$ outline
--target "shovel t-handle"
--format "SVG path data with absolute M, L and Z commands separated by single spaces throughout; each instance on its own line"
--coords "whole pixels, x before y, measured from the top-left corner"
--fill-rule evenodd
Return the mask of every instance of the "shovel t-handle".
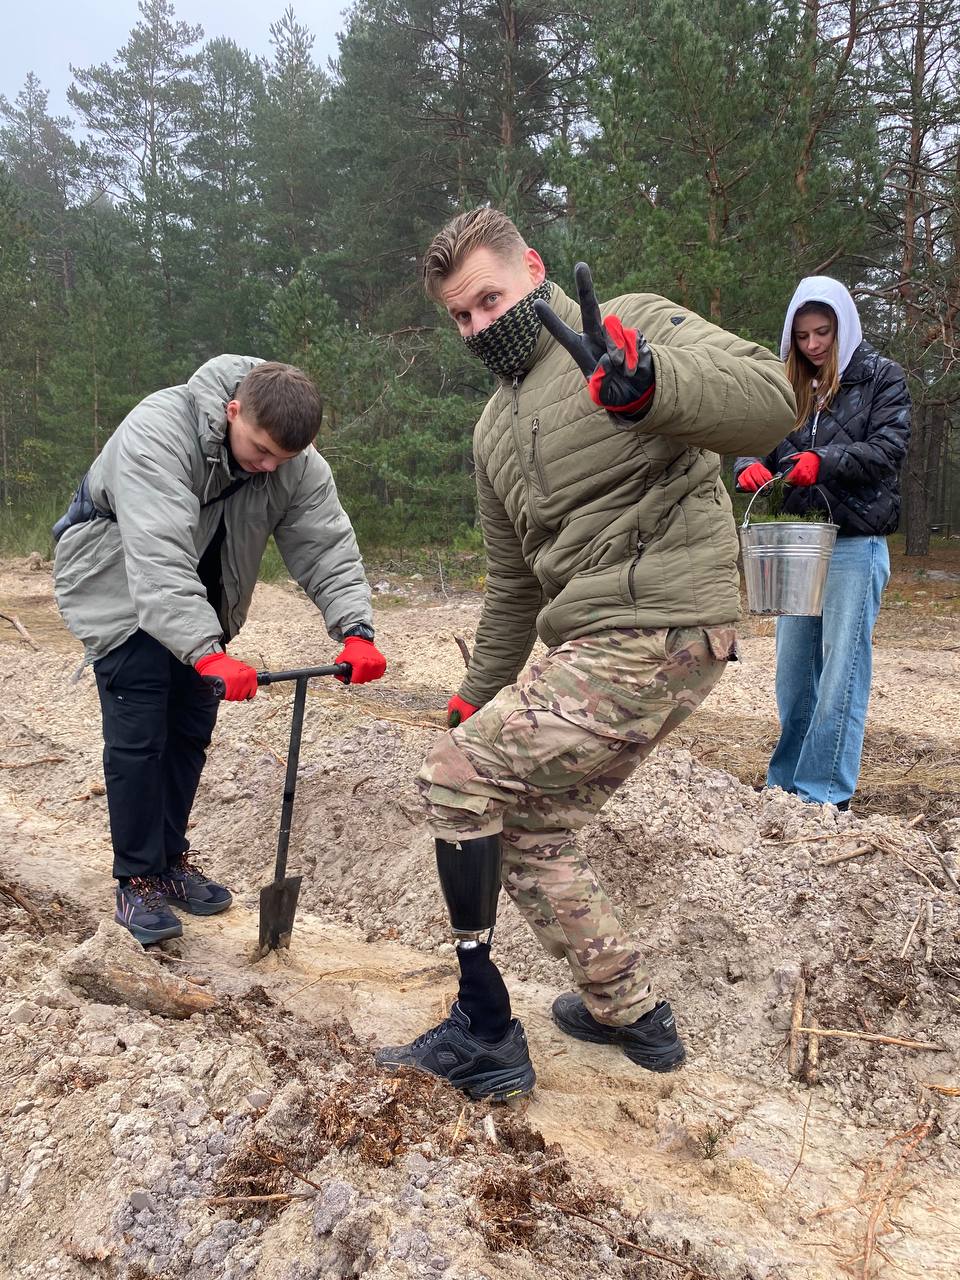
M 346 662 L 310 668 L 283 670 L 274 672 L 264 671 L 256 673 L 258 686 L 269 685 L 275 683 L 330 675 L 343 677 L 348 684 L 352 673 L 352 664 Z
M 308 668 L 274 671 L 257 671 L 257 686 L 264 686 L 280 682 L 304 680 L 315 677 L 334 675 L 342 678 L 344 683 L 349 684 L 352 676 L 352 664 L 345 662 Z M 225 696 L 226 686 L 222 678 L 217 676 L 201 677 L 214 697 L 222 700 Z

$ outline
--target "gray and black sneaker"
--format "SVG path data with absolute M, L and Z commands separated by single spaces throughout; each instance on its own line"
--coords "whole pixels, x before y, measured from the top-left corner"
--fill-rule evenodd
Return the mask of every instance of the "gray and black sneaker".
M 210 915 L 224 911 L 230 907 L 233 899 L 230 891 L 207 877 L 200 866 L 188 859 L 185 854 L 157 880 L 161 891 L 169 903 L 196 915 Z
M 168 909 L 157 877 L 133 877 L 124 886 L 117 885 L 115 920 L 128 929 L 135 938 L 144 945 L 182 936 L 182 924 L 175 914 Z
M 568 992 L 555 999 L 552 1008 L 553 1020 L 562 1031 L 575 1038 L 592 1043 L 620 1046 L 631 1061 L 648 1070 L 659 1072 L 668 1072 L 679 1068 L 685 1060 L 685 1050 L 676 1030 L 675 1020 L 668 1002 L 660 1002 L 650 1011 L 632 1023 L 620 1026 L 601 1023 L 592 1017 L 580 996 L 575 992 Z
M 518 1019 L 512 1019 L 505 1036 L 499 1043 L 491 1044 L 476 1038 L 470 1033 L 470 1019 L 457 1002 L 453 1004 L 449 1018 L 406 1045 L 386 1047 L 376 1052 L 375 1059 L 377 1066 L 390 1070 L 408 1067 L 445 1079 L 474 1099 L 488 1098 L 494 1101 L 502 1101 L 528 1093 L 533 1089 L 536 1078 L 530 1059 L 524 1030 Z

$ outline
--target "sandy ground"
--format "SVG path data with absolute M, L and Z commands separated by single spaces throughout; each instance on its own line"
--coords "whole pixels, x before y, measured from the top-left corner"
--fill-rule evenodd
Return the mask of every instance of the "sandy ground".
M 516 1109 L 468 1103 L 441 1084 L 382 1077 L 371 1068 L 371 1047 L 415 1034 L 442 1015 L 456 987 L 455 967 L 412 780 L 463 672 L 455 634 L 472 641 L 480 596 L 429 580 L 378 575 L 377 633 L 391 664 L 383 684 L 350 689 L 317 681 L 308 701 L 290 863 L 305 876 L 291 951 L 255 962 L 258 886 L 270 880 L 289 727 L 290 691 L 279 687 L 223 710 L 190 835 L 206 866 L 236 890 L 235 909 L 220 918 L 186 920 L 184 938 L 136 957 L 108 925 L 111 880 L 96 693 L 89 673 L 71 683 L 80 656 L 52 606 L 48 567 L 21 562 L 0 565 L 0 613 L 20 618 L 37 648 L 0 620 L 0 1206 L 0 1273 L 13 1276 L 200 1277 L 604 1277 L 954 1277 L 959 1270 L 960 952 L 957 582 L 912 564 L 897 571 L 878 632 L 866 763 L 855 815 L 803 807 L 787 796 L 753 790 L 776 733 L 771 624 L 746 623 L 743 664 L 732 666 L 705 708 L 620 791 L 583 837 L 595 867 L 642 943 L 689 1046 L 689 1066 L 672 1077 L 646 1075 L 618 1053 L 565 1039 L 548 1020 L 551 998 L 569 984 L 564 968 L 544 955 L 505 899 L 496 944 L 539 1073 L 536 1092 Z M 268 668 L 330 661 L 334 651 L 309 603 L 291 586 L 261 586 L 236 654 Z M 145 963 L 153 975 L 188 975 L 215 1004 L 182 1020 L 92 994 L 75 977 L 87 947 L 105 973 Z M 798 1037 L 797 1079 L 788 1071 L 791 1012 L 803 987 L 803 1025 L 923 1043 L 924 1049 L 842 1036 Z

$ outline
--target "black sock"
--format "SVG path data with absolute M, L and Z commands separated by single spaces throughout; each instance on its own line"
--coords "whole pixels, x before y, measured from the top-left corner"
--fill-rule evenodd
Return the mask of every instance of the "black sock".
M 121 877 L 117 877 L 117 881 L 120 888 L 125 888 L 129 882 L 130 877 L 123 876 Z
M 491 958 L 489 944 L 481 943 L 474 947 L 465 948 L 461 945 L 456 946 L 461 973 L 459 988 L 458 1003 L 469 1018 L 471 1034 L 483 1041 L 496 1044 L 505 1037 L 511 1018 L 511 1011 L 509 995 L 501 974 Z

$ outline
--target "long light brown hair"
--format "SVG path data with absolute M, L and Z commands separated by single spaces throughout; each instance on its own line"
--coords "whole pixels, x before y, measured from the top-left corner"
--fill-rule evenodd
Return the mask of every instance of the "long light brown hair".
M 838 322 L 834 309 L 824 302 L 811 301 L 798 308 L 793 321 L 794 328 L 798 319 L 816 312 L 829 316 L 832 320 L 834 331 L 834 340 L 826 361 L 819 369 L 800 352 L 792 332 L 790 346 L 785 365 L 787 375 L 794 389 L 797 408 L 794 431 L 804 425 L 816 409 L 824 410 L 828 408 L 840 387 L 840 372 L 838 360 L 839 342 Z

